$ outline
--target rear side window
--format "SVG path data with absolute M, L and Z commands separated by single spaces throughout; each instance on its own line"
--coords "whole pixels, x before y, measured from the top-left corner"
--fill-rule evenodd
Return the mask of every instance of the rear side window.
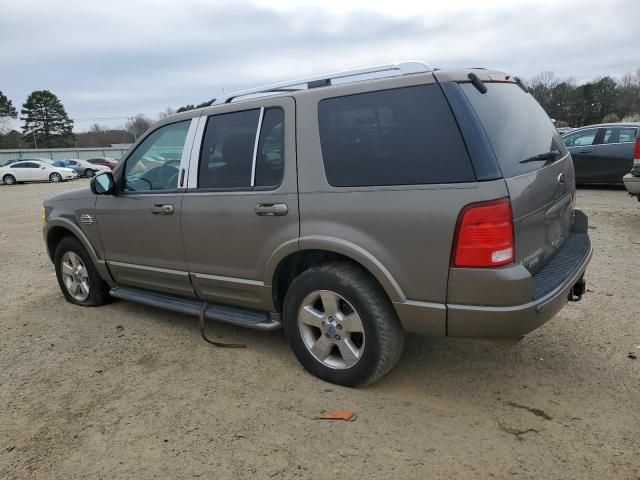
M 470 160 L 455 120 L 440 88 L 436 85 L 423 85 L 347 96 L 322 100 L 318 106 L 321 145 L 326 175 L 330 185 L 339 187 L 400 185 L 465 182 L 474 181 L 475 177 Z
M 208 119 L 203 139 L 199 165 L 198 188 L 232 188 L 275 187 L 281 183 L 284 165 L 284 111 L 280 108 L 269 108 L 264 110 L 262 121 L 260 125 L 260 109 L 255 109 L 211 116 Z M 259 124 L 261 129 L 257 144 L 256 140 Z
M 627 143 L 634 142 L 636 137 L 637 129 L 632 127 L 614 127 L 610 128 L 606 128 L 604 133 L 603 142 L 604 144 Z
M 261 128 L 261 132 L 256 154 L 255 181 L 254 185 L 257 187 L 274 187 L 279 185 L 282 179 L 284 167 L 284 111 L 280 108 L 270 108 L 265 111 Z
M 567 151 L 562 140 L 547 114 L 532 96 L 513 83 L 489 83 L 485 83 L 487 91 L 484 95 L 468 82 L 460 85 L 473 106 L 485 130 L 497 159 L 504 177 L 511 177 L 527 173 L 541 168 L 545 162 L 521 162 L 534 156 L 554 150 L 560 151 L 563 156 Z

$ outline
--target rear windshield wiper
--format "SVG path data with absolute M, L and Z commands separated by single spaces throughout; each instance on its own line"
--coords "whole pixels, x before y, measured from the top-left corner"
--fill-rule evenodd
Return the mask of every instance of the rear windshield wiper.
M 533 156 L 523 160 L 519 162 L 521 164 L 539 161 L 544 161 L 546 165 L 554 162 L 561 154 L 561 152 L 557 150 L 551 150 L 551 151 Z

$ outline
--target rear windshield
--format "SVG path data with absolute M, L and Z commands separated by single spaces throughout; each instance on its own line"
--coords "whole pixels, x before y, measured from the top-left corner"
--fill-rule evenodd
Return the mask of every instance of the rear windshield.
M 548 116 L 532 95 L 523 91 L 518 85 L 510 83 L 485 83 L 488 92 L 483 94 L 470 83 L 460 85 L 472 104 L 483 125 L 501 169 L 503 176 L 507 178 L 531 172 L 544 166 L 544 161 L 520 163 L 522 161 L 553 150 L 559 151 L 562 155 L 566 154 L 566 149 L 562 140 Z

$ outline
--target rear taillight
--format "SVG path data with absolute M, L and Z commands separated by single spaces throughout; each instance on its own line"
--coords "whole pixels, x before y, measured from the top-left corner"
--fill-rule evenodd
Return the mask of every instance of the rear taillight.
M 494 267 L 509 264 L 514 260 L 513 222 L 510 202 L 507 198 L 499 200 L 468 205 L 462 210 L 459 216 L 454 242 L 453 265 L 457 267 Z
M 634 167 L 639 166 L 640 166 L 640 138 L 635 139 L 634 158 Z

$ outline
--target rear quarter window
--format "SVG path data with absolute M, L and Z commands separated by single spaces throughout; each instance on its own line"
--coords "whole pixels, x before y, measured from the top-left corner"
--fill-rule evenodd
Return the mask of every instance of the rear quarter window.
M 489 83 L 485 83 L 487 91 L 484 95 L 468 82 L 461 86 L 474 108 L 488 137 L 501 169 L 503 176 L 507 178 L 531 172 L 544 166 L 544 162 L 519 163 L 536 155 L 555 150 L 560 151 L 562 155 L 566 154 L 566 148 L 561 138 L 547 114 L 532 96 L 514 83 Z
M 440 88 L 436 85 L 425 85 L 352 95 L 321 100 L 318 107 L 320 137 L 326 176 L 330 185 L 340 187 L 453 183 L 474 181 L 475 177 L 468 154 L 456 122 Z

